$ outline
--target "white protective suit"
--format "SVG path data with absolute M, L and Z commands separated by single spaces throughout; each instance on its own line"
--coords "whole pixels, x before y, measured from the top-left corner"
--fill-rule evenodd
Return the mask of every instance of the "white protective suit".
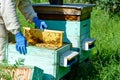
M 7 39 L 8 35 L 8 31 L 15 35 L 16 33 L 20 32 L 20 24 L 18 20 L 18 19 L 16 12 L 16 8 L 18 8 L 25 17 L 27 20 L 32 21 L 33 17 L 37 17 L 37 15 L 34 11 L 32 7 L 31 2 L 28 0 L 0 0 L 0 61 L 3 61 L 4 60 L 6 51 L 8 38 Z

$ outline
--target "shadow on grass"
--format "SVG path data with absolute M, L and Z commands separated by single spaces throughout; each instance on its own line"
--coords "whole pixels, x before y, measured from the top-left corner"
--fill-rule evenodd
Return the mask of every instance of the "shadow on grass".
M 79 63 L 74 64 L 71 69 L 71 71 L 61 80 L 95 80 L 97 76 L 97 74 L 99 74 L 95 67 L 94 66 L 91 60 L 88 59 L 83 62 L 79 64 Z M 99 79 L 98 77 L 97 80 Z

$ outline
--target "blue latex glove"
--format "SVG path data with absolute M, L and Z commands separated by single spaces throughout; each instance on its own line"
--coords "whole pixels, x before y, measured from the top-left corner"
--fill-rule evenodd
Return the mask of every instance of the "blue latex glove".
M 16 39 L 16 50 L 20 53 L 25 55 L 27 53 L 27 49 L 26 48 L 28 45 L 26 38 L 23 36 L 21 32 L 20 32 L 15 35 Z
M 45 21 L 41 20 L 38 19 L 38 17 L 34 17 L 33 20 L 33 21 L 35 24 L 35 26 L 41 30 L 43 30 L 47 28 L 47 23 L 46 25 Z

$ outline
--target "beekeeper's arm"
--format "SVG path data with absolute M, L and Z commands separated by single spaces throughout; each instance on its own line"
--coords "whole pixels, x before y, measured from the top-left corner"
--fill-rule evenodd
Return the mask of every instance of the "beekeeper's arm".
M 27 52 L 26 50 L 27 42 L 25 38 L 20 31 L 20 26 L 16 12 L 15 4 L 14 4 L 13 0 L 1 0 L 1 14 L 6 27 L 6 29 L 14 34 L 16 38 L 16 50 L 21 53 L 24 54 L 28 53 Z
M 43 29 L 47 28 L 47 26 L 45 22 L 45 21 L 38 19 L 37 15 L 33 9 L 31 2 L 28 0 L 21 0 L 18 6 L 19 9 L 25 17 L 27 19 L 25 20 L 31 21 L 35 23 L 36 27 L 42 30 L 45 30 Z

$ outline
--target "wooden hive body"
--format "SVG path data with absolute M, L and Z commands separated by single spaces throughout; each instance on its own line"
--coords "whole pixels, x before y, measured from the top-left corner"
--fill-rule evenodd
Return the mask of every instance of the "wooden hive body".
M 53 79 L 58 80 L 68 73 L 70 71 L 70 67 L 64 67 L 60 66 L 60 56 L 65 52 L 69 50 L 70 50 L 70 44 L 65 44 L 61 47 L 57 49 L 53 49 L 40 47 L 32 46 L 27 47 L 27 53 L 26 55 L 22 55 L 17 52 L 15 48 L 15 44 L 9 44 L 8 49 L 9 54 L 8 55 L 8 63 L 11 64 L 15 64 L 19 59 L 23 59 L 24 60 L 22 64 L 24 65 L 35 66 L 43 70 L 44 70 L 43 76 L 44 80 L 49 80 L 49 79 L 46 78 L 50 78 L 50 80 L 51 80 L 55 80 Z

